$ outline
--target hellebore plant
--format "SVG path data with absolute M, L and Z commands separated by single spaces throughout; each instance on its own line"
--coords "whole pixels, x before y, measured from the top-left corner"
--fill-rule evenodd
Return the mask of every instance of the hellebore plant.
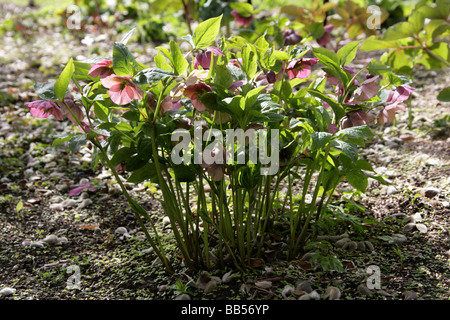
M 409 86 L 399 86 L 384 102 L 382 93 L 391 88 L 387 75 L 370 73 L 363 82 L 358 76 L 371 68 L 371 64 L 355 73 L 347 72 L 361 42 L 351 42 L 336 53 L 323 48 L 289 47 L 278 48 L 261 35 L 254 43 L 238 36 L 216 42 L 220 31 L 221 16 L 201 22 L 191 35 L 183 37 L 193 48 L 185 55 L 174 41 L 169 42 L 169 49 L 160 46 L 151 68 L 138 63 L 126 46 L 130 33 L 120 42 L 115 42 L 111 59 L 82 62 L 70 60 L 57 81 L 36 85 L 36 90 L 42 99 L 28 104 L 32 115 L 38 117 L 52 116 L 61 121 L 65 113 L 80 129 L 58 138 L 55 143 L 67 142 L 72 152 L 88 142 L 94 146 L 93 167 L 100 162 L 110 169 L 154 251 L 169 271 L 174 271 L 173 263 L 180 260 L 190 269 L 222 267 L 230 263 L 240 269 L 261 265 L 262 261 L 271 259 L 278 248 L 274 243 L 281 238 L 288 245 L 283 252 L 289 260 L 297 258 L 317 232 L 315 225 L 324 215 L 339 183 L 345 180 L 358 190 L 365 191 L 369 178 L 383 180 L 375 175 L 371 165 L 359 156 L 358 149 L 373 135 L 367 124 L 375 118 L 367 114 L 381 107 L 391 121 L 390 107 L 404 101 L 412 90 Z M 129 183 L 155 182 L 161 190 L 163 212 L 169 217 L 171 229 L 180 254 L 169 258 L 155 221 L 127 191 L 116 169 L 120 164 Z M 76 85 L 75 102 L 67 98 L 70 80 Z M 279 189 L 283 182 L 289 187 L 286 193 Z M 316 77 L 315 72 L 325 72 L 327 77 Z M 81 113 L 74 106 L 79 104 L 85 109 Z

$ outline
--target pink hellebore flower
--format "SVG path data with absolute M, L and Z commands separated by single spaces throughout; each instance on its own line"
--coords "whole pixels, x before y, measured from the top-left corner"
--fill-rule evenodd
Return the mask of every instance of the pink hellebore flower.
M 94 78 L 99 77 L 102 79 L 107 77 L 114 73 L 113 72 L 112 60 L 104 59 L 98 63 L 93 65 L 88 73 L 88 75 Z
M 130 103 L 134 99 L 139 100 L 143 98 L 143 91 L 135 84 L 131 80 L 132 76 L 118 76 L 114 74 L 100 80 L 104 87 L 109 89 L 109 94 L 111 99 L 115 104 L 120 105 L 126 105 Z
M 304 58 L 302 59 L 295 59 L 291 61 L 288 65 L 286 69 L 286 73 L 288 74 L 290 80 L 294 79 L 295 78 L 304 79 L 309 77 L 311 73 L 311 66 L 317 63 L 319 59 L 315 58 Z
M 362 111 L 363 110 L 359 110 L 352 113 L 346 118 L 344 119 L 342 123 L 342 127 L 343 129 L 357 126 L 367 125 L 370 121 L 366 112 Z
M 386 102 L 387 106 L 379 112 L 378 117 L 378 121 L 382 124 L 393 122 L 395 118 L 396 111 L 401 111 L 399 110 L 405 111 L 406 107 L 402 105 L 399 105 L 399 103 L 406 101 L 410 96 L 415 89 L 408 85 L 403 85 L 398 87 L 390 93 Z
M 210 86 L 203 82 L 198 82 L 197 84 L 191 85 L 185 88 L 184 93 L 184 95 L 190 99 L 192 104 L 198 111 L 202 112 L 207 110 L 207 107 L 199 100 L 204 93 L 208 92 L 212 92 L 212 88 Z
M 216 47 L 212 46 L 211 46 L 203 52 L 197 55 L 194 60 L 194 67 L 196 70 L 200 66 L 204 69 L 208 69 L 210 68 L 211 60 L 211 56 L 212 54 L 216 55 L 220 55 L 224 56 L 224 55 L 220 49 Z
M 78 123 L 74 117 L 73 118 L 72 114 L 73 113 L 78 120 L 81 121 L 84 119 L 84 114 L 81 108 L 75 104 L 74 100 L 70 97 L 72 96 L 68 96 L 64 98 L 64 100 L 65 104 L 59 103 L 59 105 L 63 107 L 65 116 L 75 125 L 78 125 Z M 70 111 L 69 110 L 70 107 Z
M 331 33 L 334 28 L 334 25 L 330 24 L 324 26 L 325 32 L 322 36 L 321 38 L 317 39 L 317 43 L 322 46 L 326 46 L 331 40 Z
M 302 40 L 302 37 L 298 34 L 292 29 L 288 29 L 283 32 L 284 45 L 294 45 L 298 43 Z
M 180 109 L 183 105 L 181 101 L 182 100 L 176 101 L 175 102 L 171 96 L 167 96 L 162 102 L 161 108 L 161 112 L 162 114 L 170 110 L 176 110 Z
M 248 17 L 244 17 L 239 14 L 236 9 L 235 9 L 231 11 L 231 16 L 232 14 L 234 18 L 236 23 L 245 27 L 246 29 L 249 25 L 254 19 L 253 15 L 249 15 Z
M 90 186 L 90 183 L 86 183 L 86 184 L 81 185 L 69 191 L 69 196 L 76 196 L 80 195 L 83 190 L 87 189 L 92 192 L 96 190 L 95 188 Z
M 338 127 L 334 124 L 330 123 L 328 129 L 328 133 L 336 134 L 334 133 L 338 132 Z
M 375 80 L 380 77 L 378 76 L 373 76 L 368 78 L 354 91 L 354 95 L 355 101 L 365 101 L 370 99 L 377 95 L 379 87 Z
M 391 91 L 386 102 L 386 104 L 390 104 L 399 103 L 406 101 L 415 89 L 415 88 L 412 87 L 408 85 L 402 85 L 398 87 L 397 87 L 395 91 Z
M 51 115 L 53 115 L 56 119 L 61 121 L 65 118 L 63 118 L 63 113 L 59 106 L 54 102 L 53 101 L 37 100 L 38 101 L 28 102 L 24 104 L 30 108 L 30 112 L 33 117 L 42 118 L 47 118 Z

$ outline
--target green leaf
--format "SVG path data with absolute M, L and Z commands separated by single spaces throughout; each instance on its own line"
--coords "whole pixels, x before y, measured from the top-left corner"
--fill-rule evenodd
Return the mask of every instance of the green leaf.
M 57 100 L 58 98 L 55 94 L 54 90 L 54 86 L 55 82 L 53 81 L 54 82 L 37 83 L 35 84 L 34 89 L 41 99 L 49 101 L 50 100 Z
M 192 39 L 196 49 L 205 49 L 214 43 L 216 38 L 218 35 L 220 30 L 222 15 L 206 20 L 199 24 L 194 31 L 193 38 Z
M 180 182 L 191 182 L 196 180 L 196 173 L 193 167 L 192 166 L 182 165 L 173 165 L 172 168 L 174 172 L 176 179 Z
M 113 166 L 117 166 L 118 165 L 121 163 L 125 163 L 127 159 L 129 159 L 134 153 L 133 149 L 132 149 L 128 147 L 123 147 L 115 152 L 113 157 L 112 157 L 110 161 Z
M 234 2 L 230 4 L 230 8 L 233 9 L 235 9 L 239 15 L 245 18 L 247 18 L 251 16 L 254 12 L 253 6 L 251 4 L 247 3 Z
M 353 41 L 347 44 L 338 50 L 337 55 L 339 59 L 341 65 L 345 66 L 349 64 L 353 61 L 356 56 L 357 51 L 360 44 L 362 40 L 358 41 Z
M 217 64 L 216 67 L 216 72 L 214 80 L 215 83 L 220 85 L 224 87 L 225 88 L 230 88 L 233 82 L 233 77 L 231 72 L 227 66 L 222 64 Z
M 56 96 L 61 100 L 63 100 L 66 94 L 70 80 L 73 74 L 75 69 L 72 58 L 70 58 L 70 59 L 61 73 L 58 79 L 54 84 L 54 91 Z
M 358 157 L 358 152 L 357 147 L 355 144 L 339 140 L 337 140 L 333 142 L 333 144 L 334 146 L 342 150 L 342 152 L 346 154 L 352 161 L 357 161 Z
M 385 73 L 391 71 L 392 68 L 389 66 L 387 66 L 384 64 L 373 58 L 367 67 L 367 71 L 368 70 L 370 74 L 375 75 L 380 75 Z
M 246 74 L 249 79 L 251 79 L 256 75 L 258 66 L 257 61 L 257 55 L 255 50 L 253 46 L 249 44 L 245 46 L 244 46 L 242 50 L 242 68 L 243 70 Z
M 23 207 L 23 202 L 21 201 L 20 200 L 16 206 L 16 213 L 20 212 L 20 211 Z
M 386 49 L 395 48 L 399 46 L 396 40 L 387 41 L 383 40 L 376 36 L 370 36 L 370 37 L 366 39 L 363 43 L 360 48 L 361 51 L 365 51 L 382 50 Z
M 445 102 L 450 102 L 450 87 L 448 87 L 439 92 L 437 99 L 440 101 Z
M 113 52 L 113 69 L 115 74 L 119 76 L 130 76 L 134 75 L 139 68 L 138 64 L 129 50 L 125 44 L 119 42 L 115 42 Z
M 150 68 L 139 71 L 133 80 L 137 85 L 151 84 L 166 78 L 175 76 L 175 74 L 169 71 L 166 71 L 158 68 L 152 67 L 154 68 Z
M 359 126 L 343 129 L 339 131 L 339 134 L 348 138 L 353 139 L 365 138 L 374 136 L 373 132 L 371 130 L 367 125 L 362 125 L 364 126 Z
M 382 40 L 390 41 L 391 40 L 397 40 L 414 36 L 415 32 L 416 32 L 415 25 L 409 22 L 401 22 L 394 25 L 387 29 L 387 30 L 382 38 Z
M 325 95 L 321 92 L 317 90 L 313 89 L 309 89 L 308 92 L 312 95 L 328 103 L 332 109 L 335 114 L 337 121 L 338 121 L 345 115 L 345 111 L 343 107 L 337 102 L 333 99 Z
M 71 133 L 71 134 L 66 133 L 58 137 L 53 141 L 52 146 L 53 147 L 54 147 L 64 142 L 66 142 L 70 140 L 75 134 Z
M 121 40 L 120 43 L 126 46 L 128 42 L 129 38 L 130 39 L 134 32 L 136 28 L 131 29 Z
M 127 182 L 132 183 L 140 183 L 147 180 L 151 180 L 152 182 L 157 183 L 158 181 L 158 177 L 155 164 L 151 163 L 148 163 L 144 165 L 144 166 L 137 170 L 133 172 L 129 178 L 128 178 Z
M 170 53 L 172 58 L 171 60 L 173 64 L 176 75 L 180 75 L 185 73 L 186 72 L 189 65 L 188 61 L 185 59 L 180 49 L 176 43 L 172 40 L 171 40 L 169 44 L 170 48 Z
M 69 150 L 74 153 L 80 149 L 78 148 L 80 148 L 86 144 L 87 140 L 87 136 L 84 134 L 80 134 L 73 136 L 69 141 Z
M 310 134 L 312 140 L 311 151 L 313 152 L 317 150 L 321 149 L 331 140 L 333 136 L 331 133 L 325 132 L 314 132 Z
M 94 103 L 94 112 L 97 118 L 102 121 L 107 122 L 110 120 L 108 118 L 109 110 L 106 106 L 103 105 L 102 101 L 95 100 Z
M 346 173 L 345 176 L 348 182 L 355 188 L 360 191 L 364 192 L 366 189 L 368 185 L 368 177 L 362 172 L 358 170 L 353 170 Z
M 313 53 L 316 58 L 318 58 L 320 63 L 328 67 L 333 70 L 335 75 L 341 82 L 346 83 L 349 81 L 347 74 L 342 70 L 339 64 L 340 59 L 338 55 L 335 53 L 331 51 L 324 48 L 312 48 Z

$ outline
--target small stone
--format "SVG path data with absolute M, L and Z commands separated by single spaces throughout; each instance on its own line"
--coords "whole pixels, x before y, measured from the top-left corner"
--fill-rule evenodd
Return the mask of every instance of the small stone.
M 58 237 L 56 235 L 50 234 L 52 235 L 49 235 L 42 240 L 41 241 L 46 244 L 49 245 L 56 245 L 58 242 Z
M 205 289 L 206 285 L 211 281 L 211 277 L 209 273 L 210 272 L 205 271 L 201 271 L 199 277 L 197 281 L 198 287 L 200 289 Z
M 392 237 L 394 241 L 394 243 L 403 243 L 407 241 L 407 237 L 401 234 L 393 234 Z
M 182 294 L 178 296 L 174 299 L 177 300 L 191 300 L 190 296 L 186 294 Z
M 393 186 L 389 186 L 386 190 L 386 194 L 388 195 L 392 195 L 398 193 L 398 190 Z
M 240 287 L 239 291 L 244 294 L 248 294 L 250 293 L 250 289 L 251 289 L 248 285 L 244 284 L 243 283 Z
M 366 246 L 366 249 L 370 251 L 374 251 L 374 247 L 372 243 L 369 241 L 364 241 Z
M 377 291 L 377 293 L 383 296 L 390 297 L 393 295 L 389 293 L 384 290 L 381 289 Z
M 414 300 L 418 299 L 418 297 L 417 293 L 416 293 L 412 291 L 408 291 L 404 292 L 404 294 L 405 300 Z
M 255 282 L 255 286 L 260 287 L 258 288 L 268 289 L 272 287 L 272 282 L 270 281 L 257 281 L 259 282 Z
M 292 286 L 288 285 L 287 285 L 283 288 L 282 293 L 282 295 L 284 299 L 287 299 L 287 295 L 291 295 L 294 291 L 295 290 Z
M 336 247 L 341 248 L 343 248 L 346 243 L 350 241 L 350 239 L 348 238 L 341 238 L 343 239 L 339 240 L 335 243 Z
M 161 285 L 159 286 L 158 287 L 158 291 L 160 292 L 164 292 L 169 290 L 170 289 L 169 286 L 165 285 Z
M 29 244 L 30 246 L 31 247 L 42 248 L 44 247 L 44 243 L 40 241 L 33 241 Z
M 85 199 L 78 205 L 77 210 L 79 210 L 83 209 L 92 204 L 93 204 L 93 201 L 89 199 Z
M 59 245 L 68 243 L 68 239 L 65 237 L 62 237 L 58 238 L 58 239 L 56 244 Z
M 0 296 L 8 296 L 14 294 L 16 291 L 16 289 L 8 287 L 6 287 L 1 290 L 0 291 Z
M 305 291 L 307 293 L 311 293 L 313 291 L 310 282 L 306 280 L 300 280 L 302 281 L 297 282 L 295 290 L 300 291 Z
M 357 243 L 354 241 L 350 241 L 349 243 L 348 241 L 348 245 L 347 248 L 349 252 L 352 252 L 356 250 L 357 248 Z
M 217 286 L 217 281 L 213 280 L 210 280 L 206 285 L 204 289 L 205 294 L 211 293 Z
M 420 191 L 420 195 L 421 194 L 426 197 L 431 199 L 438 195 L 441 191 L 440 190 L 436 188 L 431 188 L 425 188 Z
M 426 225 L 422 224 L 417 224 L 415 225 L 416 227 L 419 231 L 419 232 L 424 234 L 428 232 L 428 229 Z
M 416 228 L 416 224 L 414 223 L 410 223 L 406 224 L 403 228 L 403 232 L 407 233 L 412 231 Z
M 131 235 L 130 235 L 125 227 L 118 227 L 115 231 L 115 233 L 120 234 L 127 237 L 131 237 Z
M 310 295 L 311 299 L 314 300 L 320 300 L 320 296 L 316 290 L 315 290 L 311 292 Z
M 369 296 L 367 295 L 372 295 L 373 293 L 368 287 L 363 284 L 361 284 L 357 287 L 357 291 L 362 295 Z
M 222 282 L 225 283 L 229 283 L 231 281 L 232 271 L 230 271 L 226 273 L 222 276 Z
M 55 204 L 51 204 L 50 207 L 51 210 L 62 211 L 64 210 L 64 208 L 62 204 L 60 203 L 53 203 Z
M 305 294 L 301 296 L 300 296 L 298 300 L 311 300 L 312 298 L 310 294 Z
M 366 250 L 366 246 L 364 241 L 359 241 L 357 244 L 357 249 L 359 250 L 364 251 Z
M 170 225 L 170 218 L 167 216 L 165 216 L 162 221 L 163 224 L 166 225 Z
M 65 208 L 71 208 L 76 206 L 77 204 L 77 202 L 75 200 L 71 199 L 67 199 L 62 202 L 62 206 Z
M 341 297 L 341 293 L 339 289 L 335 287 L 328 287 L 326 291 L 323 298 L 325 300 L 336 300 L 340 298 Z

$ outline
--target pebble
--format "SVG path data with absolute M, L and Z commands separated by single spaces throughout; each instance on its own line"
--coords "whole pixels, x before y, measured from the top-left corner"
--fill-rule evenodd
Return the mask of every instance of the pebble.
M 416 293 L 412 291 L 408 291 L 404 292 L 404 294 L 405 300 L 414 300 L 418 299 L 418 297 L 417 293 Z
M 14 294 L 16 291 L 16 289 L 8 287 L 6 287 L 1 290 L 0 291 L 0 296 L 8 296 Z
M 325 300 L 336 300 L 340 298 L 341 297 L 341 293 L 339 289 L 335 287 L 328 287 L 326 291 L 323 298 Z
M 363 284 L 361 284 L 357 287 L 357 291 L 362 295 L 369 296 L 367 295 L 372 295 L 373 293 L 368 287 Z
M 210 280 L 206 285 L 204 289 L 205 294 L 211 293 L 217 286 L 217 281 L 213 280 Z
M 393 234 L 392 237 L 394 241 L 394 243 L 403 243 L 407 241 L 407 237 L 401 234 Z
M 268 289 L 272 287 L 272 282 L 270 281 L 258 281 L 260 282 L 255 282 L 255 286 L 260 287 L 258 288 Z
M 436 188 L 431 188 L 431 187 L 429 188 L 424 188 L 420 190 L 420 194 L 428 198 L 433 198 L 438 195 L 442 191 Z
M 165 225 L 169 225 L 170 223 L 170 218 L 167 216 L 165 216 L 162 221 L 163 224 Z
M 52 235 L 49 235 L 42 240 L 40 241 L 48 245 L 56 245 L 58 242 L 58 237 L 56 235 L 50 234 Z
M 282 293 L 282 297 L 285 299 L 287 299 L 287 296 L 292 294 L 293 293 L 295 289 L 292 286 L 288 285 L 287 285 L 283 288 Z
M 306 280 L 300 280 L 302 281 L 297 282 L 295 290 L 300 291 L 305 291 L 307 293 L 311 293 L 313 291 L 310 282 Z
M 398 193 L 398 190 L 393 186 L 389 186 L 388 188 L 387 186 L 386 193 L 388 195 L 392 195 Z
M 186 294 L 182 294 L 178 296 L 174 299 L 177 300 L 191 300 L 190 296 Z

